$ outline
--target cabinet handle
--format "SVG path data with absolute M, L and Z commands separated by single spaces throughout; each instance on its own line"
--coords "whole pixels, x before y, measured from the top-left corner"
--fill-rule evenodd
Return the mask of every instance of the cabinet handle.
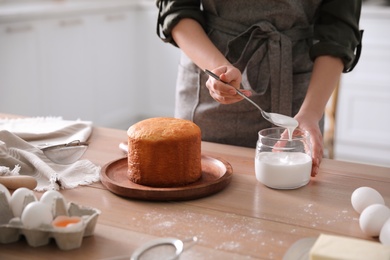
M 106 17 L 106 21 L 110 22 L 124 20 L 126 19 L 126 15 L 124 14 L 110 14 L 112 15 L 107 15 Z
M 33 27 L 32 25 L 21 25 L 19 26 L 10 26 L 6 27 L 6 33 L 12 34 L 17 33 L 23 33 L 27 32 L 32 31 Z
M 63 20 L 59 21 L 59 26 L 61 27 L 65 27 L 78 26 L 82 24 L 84 22 L 80 19 L 72 19 L 68 20 Z

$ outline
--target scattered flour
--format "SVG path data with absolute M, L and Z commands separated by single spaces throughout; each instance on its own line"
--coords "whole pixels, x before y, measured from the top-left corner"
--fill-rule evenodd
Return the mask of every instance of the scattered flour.
M 312 227 L 316 227 L 322 225 L 329 225 L 341 222 L 346 222 L 357 221 L 359 220 L 355 216 L 351 216 L 350 211 L 346 209 L 338 210 L 330 213 L 328 209 L 325 214 L 324 210 L 318 207 L 317 208 L 315 204 L 311 203 L 302 206 L 301 205 L 302 212 L 301 217 L 306 220 L 311 221 L 310 226 Z
M 130 220 L 133 227 L 139 231 L 163 237 L 176 237 L 181 239 L 185 239 L 194 236 L 198 237 L 200 245 L 231 253 L 247 252 L 247 256 L 262 255 L 269 259 L 275 259 L 281 256 L 278 251 L 272 252 L 274 248 L 286 248 L 290 243 L 283 239 L 283 233 L 279 233 L 271 232 L 268 226 L 269 222 L 261 220 L 228 213 L 221 215 L 214 210 L 200 208 L 195 211 L 186 209 L 186 204 L 176 203 L 170 204 L 159 204 L 145 205 L 143 211 L 132 212 Z M 307 203 L 297 207 L 298 213 L 295 218 L 306 221 L 308 227 L 319 227 L 327 225 L 334 225 L 335 223 L 344 222 L 358 221 L 357 217 L 351 213 L 349 209 L 344 209 L 333 212 L 329 212 L 329 208 L 325 210 L 315 203 Z M 293 234 L 298 236 L 301 232 L 299 228 L 294 228 L 290 227 L 287 233 Z M 290 219 L 293 223 L 296 219 Z M 192 253 L 196 254 L 196 250 Z
M 284 241 L 277 239 L 267 240 L 267 238 L 274 235 L 267 230 L 267 225 L 264 221 L 238 215 L 227 213 L 222 216 L 213 216 L 214 212 L 206 209 L 194 212 L 185 209 L 185 205 L 175 204 L 171 206 L 158 207 L 158 209 L 150 209 L 146 212 L 138 212 L 138 214 L 132 214 L 133 227 L 137 227 L 140 231 L 164 237 L 176 237 L 182 239 L 194 236 L 197 236 L 201 245 L 211 246 L 215 249 L 233 253 L 238 253 L 243 251 L 248 252 L 249 259 L 251 259 L 250 255 L 264 255 L 271 259 L 275 258 L 273 252 L 264 252 L 266 246 L 272 245 L 270 248 L 276 248 L 284 245 Z

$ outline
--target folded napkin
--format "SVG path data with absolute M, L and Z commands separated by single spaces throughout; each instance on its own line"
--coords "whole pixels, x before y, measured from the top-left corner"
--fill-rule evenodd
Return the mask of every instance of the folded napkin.
M 31 144 L 38 146 L 43 146 L 67 143 L 75 140 L 79 140 L 82 142 L 86 141 L 89 137 L 92 131 L 92 122 L 77 120 L 76 121 L 64 120 L 60 117 L 34 117 L 32 118 L 0 119 L 0 130 L 7 130 L 18 136 Z
M 66 143 L 70 142 L 74 140 L 86 141 L 92 132 L 92 123 L 85 121 L 68 121 L 61 118 L 26 118 L 22 119 L 0 119 L 0 175 L 30 175 L 37 179 L 38 184 L 35 190 L 40 191 L 55 189 L 54 190 L 76 187 L 80 185 L 84 185 L 99 181 L 100 167 L 87 160 L 79 160 L 74 163 L 66 165 L 56 164 L 46 157 L 39 147 L 42 146 Z

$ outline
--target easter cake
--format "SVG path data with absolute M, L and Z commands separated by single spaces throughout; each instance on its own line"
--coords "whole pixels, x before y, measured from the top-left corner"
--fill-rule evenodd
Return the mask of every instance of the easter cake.
M 127 174 L 129 179 L 133 182 L 142 185 L 154 187 L 174 187 L 186 185 L 196 181 L 202 176 L 201 161 L 201 130 L 197 125 L 190 121 L 182 119 L 163 117 L 157 117 L 144 120 L 133 125 L 127 130 L 128 140 L 128 169 Z

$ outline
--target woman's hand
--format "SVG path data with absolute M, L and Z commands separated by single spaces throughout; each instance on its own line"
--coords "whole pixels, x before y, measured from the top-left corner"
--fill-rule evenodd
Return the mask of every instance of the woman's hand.
M 294 118 L 298 120 L 300 128 L 306 130 L 310 133 L 313 150 L 312 158 L 313 158 L 312 176 L 315 176 L 318 172 L 319 167 L 323 156 L 323 138 L 319 126 L 319 122 L 324 113 L 325 108 L 328 101 L 331 96 L 333 91 L 337 85 L 344 66 L 342 60 L 338 58 L 330 56 L 320 56 L 315 59 L 311 80 L 303 103 L 298 113 Z
M 307 115 L 304 116 L 299 114 L 294 118 L 299 122 L 299 127 L 300 129 L 308 131 L 310 135 L 310 139 L 312 146 L 312 169 L 311 176 L 315 177 L 318 173 L 320 164 L 322 160 L 323 156 L 323 137 L 320 130 L 318 122 L 318 120 L 311 118 Z
M 242 77 L 241 73 L 238 69 L 233 66 L 222 66 L 212 70 L 212 72 L 218 76 L 222 80 L 219 81 L 210 76 L 206 83 L 206 86 L 209 90 L 211 96 L 215 100 L 222 104 L 230 104 L 235 103 L 244 99 L 236 92 L 235 88 L 240 89 L 240 85 Z M 248 90 L 241 90 L 244 94 L 249 97 L 252 93 Z

